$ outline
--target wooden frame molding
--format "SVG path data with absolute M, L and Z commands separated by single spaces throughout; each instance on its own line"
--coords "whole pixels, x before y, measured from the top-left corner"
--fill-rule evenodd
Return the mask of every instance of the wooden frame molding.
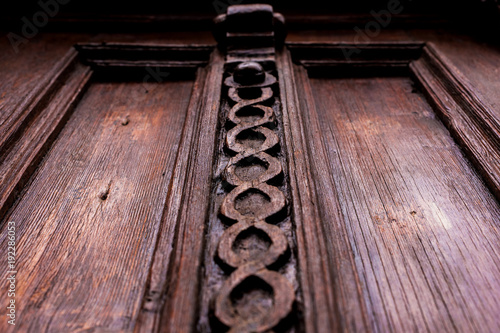
M 211 54 L 214 48 L 213 45 L 177 45 L 173 44 L 165 45 L 148 45 L 134 44 L 112 43 L 86 43 L 84 44 L 77 44 L 76 47 L 83 62 L 94 68 L 101 70 L 108 69 L 123 70 L 127 68 L 144 68 L 148 67 L 166 69 L 170 71 L 175 70 L 190 71 L 194 74 L 198 68 L 206 65 Z
M 2 175 L 0 182 L 0 219 L 3 219 L 14 203 L 17 196 L 27 184 L 45 153 L 55 140 L 91 81 L 91 77 L 96 77 L 103 71 L 114 69 L 116 81 L 131 78 L 160 82 L 165 78 L 153 76 L 158 69 L 167 70 L 173 74 L 193 75 L 197 68 L 207 64 L 213 47 L 204 45 L 196 46 L 163 45 L 159 46 L 132 44 L 103 43 L 97 44 L 77 44 L 61 59 L 18 108 L 16 112 L 1 126 L 0 132 L 5 133 L 0 140 L 0 168 Z
M 78 53 L 72 48 L 66 54 L 44 79 L 40 81 L 38 85 L 18 108 L 14 114 L 1 126 L 0 132 L 5 134 L 0 140 L 0 168 L 2 176 L 0 180 L 0 220 L 4 217 L 15 201 L 17 196 L 27 184 L 31 176 L 46 152 L 57 137 L 88 85 L 92 72 L 90 68 L 81 64 L 78 60 Z
M 294 62 L 301 65 L 306 68 L 311 76 L 344 76 L 349 77 L 359 75 L 370 75 L 370 73 L 378 75 L 392 75 L 400 73 L 404 73 L 411 61 L 418 59 L 421 55 L 424 43 L 420 42 L 393 42 L 361 44 L 343 43 L 309 43 L 295 42 L 286 44 L 290 52 Z
M 192 306 L 199 303 L 200 279 L 204 240 L 209 203 L 207 199 L 210 195 L 214 156 L 221 84 L 220 74 L 224 63 L 222 55 L 217 50 L 212 54 L 210 65 L 205 69 L 201 69 L 189 111 L 176 164 L 174 179 L 174 192 L 169 194 L 167 207 L 174 207 L 179 209 L 169 209 L 170 214 L 165 215 L 150 275 L 150 282 L 146 295 L 140 321 L 144 323 L 136 328 L 136 332 L 148 332 L 152 331 L 169 332 L 178 330 L 187 332 L 193 330 L 198 314 L 198 306 Z M 175 233 L 168 233 L 163 230 L 170 225 L 175 227 Z M 171 273 L 167 278 L 166 269 Z
M 141 80 L 145 82 L 161 82 L 179 75 L 183 78 L 196 76 L 177 156 L 171 187 L 172 191 L 168 193 L 166 209 L 161 224 L 148 282 L 138 320 L 137 331 L 159 330 L 163 313 L 163 328 L 168 330 L 169 324 L 177 327 L 190 326 L 192 322 L 178 323 L 178 319 L 190 311 L 196 316 L 192 305 L 198 294 L 191 283 L 187 285 L 182 284 L 198 274 L 199 263 L 196 258 L 201 259 L 201 243 L 207 206 L 204 211 L 200 205 L 184 206 L 196 199 L 201 205 L 209 194 L 213 153 L 206 153 L 214 149 L 217 114 L 220 90 L 219 76 L 222 63 L 220 54 L 212 46 L 117 44 L 90 44 L 76 44 L 31 94 L 4 126 L 4 135 L 0 144 L 2 160 L 0 169 L 5 176 L 0 181 L 0 218 L 4 221 L 9 211 L 13 209 L 18 195 L 28 185 L 44 155 L 56 139 L 78 103 L 93 80 L 107 79 L 112 73 L 112 80 Z M 166 271 L 169 266 L 180 275 L 172 274 L 167 280 Z M 206 184 L 204 192 L 199 189 L 199 184 Z M 158 71 L 165 76 L 154 77 Z M 190 238 L 193 243 L 185 247 Z
M 225 32 L 219 50 L 211 45 L 154 45 L 111 43 L 82 43 L 70 50 L 0 128 L 5 135 L 0 139 L 0 220 L 5 221 L 19 194 L 28 186 L 45 154 L 57 138 L 93 79 L 162 81 L 165 76 L 153 77 L 156 70 L 167 71 L 168 75 L 195 78 L 158 233 L 138 316 L 134 332 L 185 332 L 200 331 L 261 332 L 294 328 L 308 332 L 334 332 L 352 327 L 344 321 L 338 300 L 347 295 L 359 295 L 349 303 L 361 314 L 357 328 L 371 329 L 371 316 L 361 294 L 360 282 L 332 176 L 320 168 L 329 162 L 325 144 L 317 134 L 321 129 L 309 78 L 318 76 L 403 75 L 412 77 L 495 196 L 500 201 L 500 125 L 487 104 L 473 92 L 471 85 L 430 42 L 405 42 L 357 44 L 339 43 L 288 43 L 280 49 L 284 36 L 282 17 L 267 6 L 231 6 L 227 16 L 217 18 Z M 267 19 L 263 28 L 254 35 L 237 24 L 256 19 Z M 318 198 L 319 193 L 328 193 L 334 198 L 322 207 Z M 244 302 L 243 293 L 252 294 L 253 305 Z M 320 216 L 329 216 L 331 223 L 323 223 Z
M 342 215 L 335 184 L 323 167 L 328 165 L 328 156 L 325 145 L 320 136 L 321 129 L 309 77 L 333 77 L 401 75 L 411 76 L 422 89 L 437 114 L 442 120 L 466 155 L 473 163 L 498 199 L 500 147 L 498 143 L 499 126 L 492 117 L 493 112 L 473 92 L 466 80 L 460 76 L 443 55 L 439 54 L 431 43 L 393 43 L 348 44 L 342 43 L 288 43 L 288 50 L 280 54 L 278 65 L 281 77 L 288 78 L 280 83 L 285 96 L 283 100 L 285 131 L 287 147 L 298 249 L 299 278 L 303 294 L 303 314 L 307 332 L 329 332 L 347 330 L 371 330 L 371 313 L 367 308 L 361 292 L 361 286 L 346 228 Z M 360 322 L 354 323 L 344 321 L 342 302 L 345 294 L 358 295 L 357 299 L 349 299 L 350 309 L 360 313 Z M 317 193 L 329 193 L 333 199 L 322 205 Z M 346 47 L 358 50 L 350 60 L 344 57 Z M 320 216 L 328 216 L 331 223 L 322 223 Z M 342 277 L 335 273 L 341 271 Z
M 310 76 L 316 76 L 397 75 L 410 75 L 420 87 L 437 114 L 448 128 L 454 138 L 480 173 L 492 192 L 500 200 L 500 167 L 496 161 L 500 161 L 500 124 L 494 119 L 492 110 L 473 91 L 470 84 L 454 70 L 452 65 L 431 43 L 417 42 L 396 42 L 388 43 L 351 44 L 345 43 L 287 43 L 293 60 L 305 68 Z M 352 58 L 346 58 L 345 53 L 351 54 Z
M 313 105 L 304 105 L 305 100 L 299 97 L 298 91 L 303 88 L 302 84 L 295 75 L 295 69 L 288 51 L 279 52 L 278 61 L 278 70 L 281 76 L 289 78 L 280 82 L 280 88 L 283 92 L 283 121 L 289 172 L 294 222 L 296 227 L 296 235 L 299 278 L 303 299 L 300 305 L 304 319 L 305 331 L 310 332 L 334 332 L 339 330 L 339 313 L 334 299 L 337 292 L 333 291 L 335 278 L 329 257 L 335 254 L 329 253 L 328 244 L 332 242 L 322 236 L 325 226 L 321 221 L 315 185 L 318 180 L 312 167 L 311 158 L 319 159 L 323 156 L 314 151 L 315 147 L 322 147 L 309 142 L 309 133 L 314 133 L 314 129 L 310 128 L 305 120 L 311 118 L 302 111 L 307 110 Z M 335 220 L 341 221 L 339 206 L 337 208 L 337 215 L 331 217 Z
M 425 47 L 421 58 L 410 64 L 412 74 L 421 86 L 429 101 L 466 154 L 480 173 L 494 195 L 500 200 L 500 141 L 500 124 L 492 117 L 493 111 L 474 93 L 466 79 L 457 75 L 452 66 L 437 50 L 431 43 Z

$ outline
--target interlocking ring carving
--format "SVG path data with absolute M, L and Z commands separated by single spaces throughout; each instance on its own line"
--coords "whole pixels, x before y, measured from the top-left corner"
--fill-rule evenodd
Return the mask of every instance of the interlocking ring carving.
M 244 63 L 238 66 L 247 72 L 238 84 L 236 74 L 225 79 L 225 84 L 229 87 L 228 94 L 229 98 L 236 103 L 230 110 L 227 117 L 235 126 L 227 132 L 225 143 L 228 149 L 237 154 L 229 159 L 223 174 L 225 181 L 235 187 L 224 197 L 219 213 L 236 222 L 225 230 L 219 241 L 217 254 L 221 261 L 234 269 L 217 294 L 215 301 L 215 316 L 233 332 L 264 332 L 271 329 L 290 313 L 295 297 L 294 288 L 285 276 L 269 268 L 286 252 L 289 246 L 285 234 L 279 227 L 268 222 L 267 218 L 283 210 L 286 204 L 285 196 L 279 188 L 266 183 L 283 172 L 281 162 L 275 157 L 266 152 L 279 144 L 279 138 L 272 125 L 275 121 L 275 115 L 272 108 L 263 104 L 273 97 L 272 85 L 276 83 L 276 77 L 264 71 L 259 63 Z M 264 311 L 255 311 L 250 315 L 241 315 L 234 305 L 231 296 L 235 289 L 250 278 L 259 279 L 272 289 L 272 306 Z M 253 256 L 236 252 L 234 246 L 238 236 L 251 229 L 261 231 L 270 239 L 270 245 L 265 251 Z M 267 203 L 242 210 L 237 207 L 238 199 L 246 194 L 257 192 L 268 199 Z M 252 163 L 258 161 L 265 166 L 265 170 L 250 177 L 241 177 L 237 171 L 238 165 L 245 161 Z M 260 96 L 253 98 L 242 98 L 249 89 L 260 91 Z M 258 140 L 241 140 L 249 130 Z M 252 107 L 255 112 L 249 112 Z M 256 76 L 255 81 L 251 76 Z

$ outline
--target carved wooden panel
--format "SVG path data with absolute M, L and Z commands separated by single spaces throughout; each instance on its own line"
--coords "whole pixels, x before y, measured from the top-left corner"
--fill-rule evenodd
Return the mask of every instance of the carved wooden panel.
M 283 169 L 286 162 L 282 149 L 282 125 L 279 96 L 275 69 L 269 63 L 267 71 L 257 62 L 242 62 L 227 69 L 233 72 L 224 79 L 226 97 L 221 105 L 221 132 L 218 162 L 216 167 L 215 200 L 214 208 L 219 210 L 219 214 L 212 214 L 214 220 L 209 231 L 209 239 L 214 243 L 210 247 L 216 249 L 213 257 L 205 264 L 210 274 L 207 278 L 213 292 L 206 297 L 212 301 L 215 318 L 235 332 L 246 331 L 267 331 L 291 314 L 297 288 L 296 275 L 296 260 L 290 248 L 294 243 L 292 220 L 289 215 L 289 190 Z
M 293 220 L 290 215 L 290 197 L 283 138 L 283 125 L 278 76 L 275 65 L 275 30 L 274 17 L 270 6 L 232 6 L 225 17 L 218 17 L 218 25 L 222 25 L 225 30 L 219 38 L 226 53 L 220 109 L 219 131 L 213 188 L 211 198 L 212 204 L 207 233 L 207 246 L 205 258 L 205 274 L 202 292 L 202 310 L 199 327 L 203 331 L 218 331 L 227 329 L 231 332 L 265 332 L 272 329 L 287 330 L 293 329 L 297 322 L 291 318 L 297 315 L 294 303 L 298 289 Z M 238 37 L 243 31 L 252 33 L 251 42 L 246 42 L 245 37 Z M 259 22 L 258 26 L 248 23 Z
M 498 155 L 498 125 L 493 119 L 494 112 L 486 106 L 465 81 L 457 77 L 448 61 L 431 43 L 404 43 L 399 42 L 362 45 L 341 43 L 296 43 L 288 46 L 297 65 L 292 65 L 286 56 L 282 63 L 292 68 L 298 104 L 302 110 L 301 119 L 315 187 L 316 199 L 325 240 L 331 250 L 325 258 L 332 272 L 333 308 L 339 313 L 318 325 L 320 331 L 328 331 L 327 324 L 336 330 L 359 331 L 400 331 L 412 330 L 467 331 L 479 329 L 490 332 L 497 330 L 500 324 L 495 314 L 499 309 L 489 290 L 500 290 L 496 277 L 500 268 L 498 260 L 487 248 L 493 247 L 493 254 L 498 251 L 500 242 L 497 231 L 500 211 L 498 203 L 497 167 Z M 356 47 L 362 52 L 352 59 L 342 58 L 342 49 Z
M 20 331 L 248 332 L 499 331 L 498 315 L 499 266 L 500 128 L 492 94 L 494 74 L 490 73 L 489 102 L 477 91 L 478 83 L 500 58 L 492 48 L 480 64 L 471 61 L 468 74 L 475 69 L 473 85 L 461 75 L 436 43 L 452 33 L 412 32 L 387 32 L 386 37 L 352 44 L 342 31 L 313 32 L 295 31 L 291 39 L 298 41 L 285 43 L 284 18 L 267 5 L 233 6 L 214 20 L 217 45 L 205 37 L 190 37 L 198 42 L 191 46 L 185 34 L 146 41 L 137 36 L 105 35 L 114 42 L 82 42 L 68 52 L 25 96 L 5 99 L 19 104 L 0 116 L 0 215 L 3 220 L 0 246 L 6 248 L 6 221 L 18 222 Z M 456 56 L 463 63 L 475 51 L 471 49 Z M 0 321 L 0 331 L 13 329 Z

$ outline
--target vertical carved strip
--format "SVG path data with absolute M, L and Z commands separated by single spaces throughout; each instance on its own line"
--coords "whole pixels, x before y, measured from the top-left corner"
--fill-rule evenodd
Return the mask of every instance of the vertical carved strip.
M 197 329 L 202 332 L 293 332 L 297 322 L 295 302 L 298 298 L 298 289 L 295 252 L 295 243 L 289 204 L 289 187 L 285 155 L 282 151 L 283 128 L 280 95 L 275 59 L 276 36 L 283 38 L 283 32 L 276 33 L 278 28 L 283 26 L 283 18 L 278 14 L 274 14 L 268 5 L 229 6 L 228 13 L 216 19 L 218 29 L 216 33 L 220 48 L 226 53 L 221 101 L 217 163 L 215 171 L 211 213 L 209 218 L 202 293 L 201 314 Z
M 227 149 L 236 154 L 228 160 L 222 177 L 231 188 L 223 200 L 219 211 L 227 219 L 229 226 L 223 233 L 218 243 L 217 256 L 229 269 L 234 269 L 216 294 L 214 311 L 217 319 L 230 328 L 230 332 L 264 332 L 274 327 L 291 312 L 295 294 L 293 287 L 286 277 L 269 267 L 276 264 L 289 248 L 288 241 L 283 231 L 275 224 L 280 218 L 272 218 L 286 208 L 285 194 L 275 185 L 268 183 L 282 174 L 282 163 L 275 157 L 268 153 L 279 145 L 280 138 L 276 132 L 275 115 L 272 107 L 264 105 L 274 96 L 271 86 L 276 84 L 276 77 L 264 71 L 263 67 L 257 62 L 243 62 L 238 65 L 233 74 L 225 80 L 230 100 L 235 103 L 228 112 L 227 121 L 232 128 L 226 133 L 225 144 Z M 255 304 L 243 304 L 238 307 L 232 295 L 256 287 L 270 291 L 272 299 L 269 305 L 265 306 L 258 300 L 243 300 L 243 302 L 255 302 Z M 253 236 L 254 240 L 243 246 L 238 246 L 238 242 L 246 236 Z M 259 245 L 263 240 L 267 244 Z

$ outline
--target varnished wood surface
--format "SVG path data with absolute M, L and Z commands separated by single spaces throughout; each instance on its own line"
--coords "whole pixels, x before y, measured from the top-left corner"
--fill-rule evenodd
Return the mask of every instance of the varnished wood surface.
M 422 57 L 410 64 L 411 73 L 427 98 L 436 113 L 450 131 L 452 136 L 463 150 L 468 158 L 474 165 L 497 199 L 500 199 L 500 145 L 500 125 L 496 119 L 496 111 L 487 103 L 479 92 L 471 86 L 469 82 L 455 72 L 453 67 L 447 58 L 443 56 L 441 52 L 437 51 L 433 44 L 429 43 L 423 50 Z
M 210 32 L 169 32 L 153 34 L 123 34 L 113 33 L 104 34 L 66 33 L 41 33 L 18 47 L 17 53 L 6 38 L 0 39 L 0 94 L 0 143 L 6 138 L 7 134 L 19 117 L 43 91 L 53 77 L 53 72 L 72 46 L 78 43 L 99 42 L 130 43 L 140 43 L 152 45 L 167 45 L 171 44 L 184 45 L 188 44 L 199 45 L 214 44 L 215 42 Z
M 497 92 L 500 88 L 498 77 L 500 53 L 500 49 L 490 33 L 486 30 L 482 33 L 476 33 L 476 36 L 470 36 L 463 32 L 449 31 L 442 29 L 429 30 L 425 29 L 382 29 L 379 33 L 369 37 L 359 31 L 363 31 L 364 25 L 357 25 L 358 30 L 351 29 L 333 30 L 308 30 L 291 32 L 287 37 L 288 42 L 310 42 L 321 43 L 330 42 L 363 43 L 392 42 L 408 41 L 421 42 L 432 42 L 436 49 L 443 54 L 453 67 L 454 73 L 470 85 L 470 86 L 490 108 L 497 123 L 500 123 L 499 108 L 499 96 Z
M 7 38 L 0 39 L 0 46 L 1 50 L 0 55 L 0 74 L 2 78 L 0 82 L 0 106 L 2 111 L 0 115 L 0 124 L 4 124 L 12 111 L 22 109 L 24 103 L 29 102 L 29 94 L 36 92 L 37 86 L 47 73 L 61 59 L 71 46 L 79 40 L 90 38 L 85 34 L 80 35 L 60 34 L 48 34 L 39 36 L 29 43 L 21 46 L 19 52 L 15 53 Z
M 131 331 L 135 325 L 145 288 L 167 195 L 192 85 L 188 80 L 156 84 L 130 83 L 94 83 L 90 88 L 40 167 L 27 191 L 19 200 L 8 220 L 16 222 L 18 242 L 17 268 L 20 273 L 16 293 L 19 317 L 16 328 L 22 331 L 52 332 L 96 330 Z M 1 247 L 6 247 L 6 232 L 2 231 Z M 0 327 L 5 332 L 12 329 L 2 320 Z
M 324 166 L 318 158 L 315 163 L 316 183 L 323 223 L 328 224 L 332 218 L 329 208 L 335 200 L 331 194 L 337 192 L 343 218 L 339 230 L 346 229 L 349 242 L 345 246 L 345 253 L 353 253 L 361 296 L 372 331 L 462 331 L 496 332 L 500 326 L 497 314 L 500 310 L 498 295 L 500 288 L 500 236 L 498 230 L 500 218 L 499 206 L 419 92 L 415 90 L 408 78 L 360 78 L 356 79 L 313 79 L 306 89 L 310 99 L 310 145 L 319 145 L 313 150 L 326 157 Z M 341 295 L 336 296 L 344 329 L 352 331 L 362 330 L 363 312 L 352 304 L 358 295 L 348 288 L 355 282 L 342 279 L 342 271 L 338 271 Z
M 182 203 L 177 221 L 177 227 L 175 245 L 169 265 L 172 273 L 162 282 L 167 284 L 167 290 L 164 299 L 163 311 L 160 318 L 159 332 L 187 332 L 196 330 L 196 321 L 199 315 L 198 310 L 202 261 L 205 239 L 206 222 L 210 205 L 209 198 L 211 189 L 214 161 L 216 130 L 221 92 L 221 74 L 223 69 L 224 61 L 222 54 L 216 51 L 211 58 L 211 64 L 207 69 L 206 77 L 203 89 L 203 96 L 200 100 L 195 110 L 195 118 L 186 133 L 187 137 L 186 144 L 189 144 L 187 151 L 183 150 L 182 161 L 187 164 L 187 174 L 182 193 L 179 195 Z M 159 247 L 168 247 L 169 243 L 159 243 Z
M 134 332 L 155 332 L 160 329 L 161 321 L 161 316 L 164 304 L 168 304 L 169 299 L 165 300 L 165 293 L 170 285 L 166 278 L 171 270 L 169 266 L 170 262 L 170 255 L 173 249 L 172 245 L 176 235 L 177 222 L 179 215 L 180 208 L 183 203 L 184 184 L 189 176 L 189 163 L 194 142 L 195 134 L 193 127 L 198 126 L 198 121 L 200 116 L 199 109 L 207 75 L 205 70 L 200 69 L 193 85 L 193 90 L 191 95 L 178 149 L 169 192 L 165 205 L 169 208 L 165 210 L 159 228 L 159 234 L 157 243 L 153 257 L 149 277 L 147 282 L 141 309 Z M 169 275 L 174 276 L 178 275 L 175 272 Z
M 19 53 L 14 52 L 10 44 L 6 38 L 0 40 L 0 73 L 2 77 L 0 84 L 0 125 L 14 112 L 20 108 L 22 103 L 26 103 L 30 93 L 48 74 L 53 67 L 63 56 L 71 46 L 77 43 L 94 42 L 136 43 L 159 45 L 166 44 L 180 44 L 197 45 L 216 44 L 210 32 L 171 31 L 159 33 L 103 33 L 99 34 L 71 33 L 55 33 L 43 32 L 32 39 L 25 45 L 21 45 Z M 454 66 L 454 70 L 471 83 L 472 87 L 494 111 L 498 110 L 498 91 L 500 83 L 497 79 L 498 61 L 500 54 L 499 49 L 487 42 L 455 32 L 449 32 L 445 30 L 393 29 L 382 29 L 380 33 L 368 39 L 361 36 L 353 29 L 333 30 L 315 30 L 291 31 L 287 36 L 287 42 L 325 42 L 340 41 L 350 43 L 354 41 L 363 42 L 432 41 L 438 50 L 446 56 Z M 500 122 L 498 115 L 496 114 L 497 122 Z M 0 137 L 5 134 L 1 130 Z
M 47 81 L 42 81 L 30 96 L 26 98 L 26 107 L 15 110 L 2 125 L 4 135 L 0 140 L 0 220 L 11 207 L 19 193 L 27 183 L 43 157 L 65 124 L 85 90 L 92 72 L 88 67 L 78 63 L 76 59 L 77 55 L 74 50 L 70 50 L 53 69 L 48 77 Z
M 453 65 L 453 69 L 461 79 L 477 93 L 479 97 L 490 109 L 493 117 L 495 118 L 496 126 L 500 128 L 500 95 L 497 93 L 500 88 L 500 81 L 498 77 L 500 73 L 500 47 L 487 41 L 488 33 L 480 34 L 479 38 L 461 35 L 455 36 L 450 36 L 443 32 L 438 34 L 427 32 L 414 31 L 410 34 L 419 39 L 423 39 L 433 43 L 442 54 L 446 56 L 447 60 Z
M 312 168 L 314 164 L 320 164 L 321 155 L 314 151 L 315 145 L 310 146 L 312 132 L 306 130 L 307 124 L 303 119 L 310 119 L 309 112 L 302 112 L 310 109 L 301 93 L 305 90 L 300 76 L 295 77 L 291 58 L 288 52 L 280 52 L 278 62 L 281 76 L 290 78 L 290 80 L 282 80 L 280 86 L 283 96 L 283 108 L 284 140 L 287 146 L 288 162 L 292 198 L 293 220 L 296 227 L 296 236 L 299 278 L 303 296 L 299 306 L 304 317 L 304 328 L 306 332 L 334 332 L 342 330 L 343 326 L 341 309 L 338 305 L 336 298 L 340 295 L 339 288 L 348 288 L 351 295 L 356 293 L 357 284 L 353 258 L 345 253 L 346 234 L 339 229 L 329 232 L 336 227 L 341 219 L 340 206 L 335 199 L 337 196 L 334 190 L 330 191 L 332 198 L 331 214 L 329 215 L 331 223 L 323 223 L 319 210 L 320 202 L 315 190 L 315 178 Z M 353 296 L 351 306 L 360 313 L 358 326 L 366 328 L 367 321 L 363 318 L 365 313 L 363 303 Z M 354 283 L 343 285 L 337 282 L 339 278 L 349 280 Z M 325 233 L 329 235 L 328 239 L 324 237 Z M 305 73 L 302 77 L 307 80 Z M 342 271 L 341 276 L 336 273 Z
M 284 106 L 284 140 L 290 169 L 293 214 L 297 228 L 299 278 L 304 298 L 299 300 L 307 331 L 498 331 L 499 250 L 498 227 L 500 212 L 497 203 L 421 94 L 414 93 L 408 78 L 314 79 L 311 86 L 304 71 L 296 68 L 298 81 L 280 82 Z M 176 331 L 185 332 L 196 329 L 205 226 L 212 175 L 221 69 L 221 55 L 212 58 L 212 67 L 200 71 L 191 97 L 191 82 L 169 82 L 144 86 L 137 82 L 93 84 L 43 161 L 30 166 L 36 172 L 14 204 L 5 205 L 11 210 L 8 219 L 18 222 L 19 250 L 18 264 L 24 278 L 19 283 L 19 331 Z M 6 139 L 14 121 L 35 100 L 72 44 L 83 42 L 206 45 L 214 43 L 209 33 L 171 32 L 159 34 L 41 34 L 15 55 L 5 40 L 1 43 L 0 70 L 6 79 L 0 83 L 0 141 Z M 386 30 L 372 41 L 409 42 L 430 42 L 446 58 L 453 74 L 469 82 L 498 125 L 496 67 L 500 54 L 495 47 L 449 32 Z M 47 140 L 43 127 L 31 126 L 23 133 L 25 141 L 12 141 L 10 159 L 0 160 L 5 176 L 21 171 L 30 147 L 38 147 L 34 138 Z M 300 42 L 353 41 L 354 31 L 291 32 L 287 40 Z M 89 71 L 79 65 L 61 91 L 68 93 Z M 292 79 L 291 64 L 282 58 L 279 76 Z M 495 175 L 497 167 L 486 155 L 484 162 L 494 166 L 489 172 Z M 0 245 L 5 247 L 5 222 Z
M 40 91 L 46 87 L 51 78 L 49 74 L 68 51 L 73 44 L 81 40 L 87 40 L 90 36 L 86 34 L 41 34 L 28 43 L 19 47 L 19 51 L 15 52 L 11 46 L 7 38 L 0 39 L 0 76 L 3 80 L 0 80 L 0 136 L 4 136 L 5 131 L 12 126 L 13 121 L 17 119 L 17 115 L 24 110 Z

